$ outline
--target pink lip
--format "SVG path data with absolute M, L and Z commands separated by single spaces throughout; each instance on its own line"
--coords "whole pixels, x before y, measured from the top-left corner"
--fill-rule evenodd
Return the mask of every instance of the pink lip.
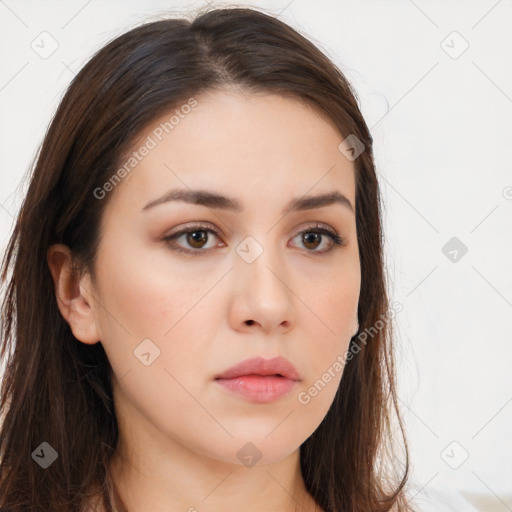
M 297 384 L 300 380 L 300 376 L 296 369 L 289 361 L 282 357 L 278 357 L 268 360 L 258 357 L 246 360 L 230 368 L 223 373 L 215 377 L 215 381 L 230 391 L 243 396 L 252 402 L 265 403 L 273 401 L 290 392 Z

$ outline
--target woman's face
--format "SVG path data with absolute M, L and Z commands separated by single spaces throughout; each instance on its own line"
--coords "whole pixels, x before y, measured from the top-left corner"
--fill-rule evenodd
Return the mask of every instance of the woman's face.
M 285 458 L 310 436 L 324 418 L 332 402 L 343 373 L 338 364 L 357 328 L 357 310 L 360 288 L 360 265 L 356 230 L 354 165 L 337 148 L 343 139 L 331 123 L 301 102 L 279 96 L 215 91 L 195 98 L 169 121 L 174 112 L 167 113 L 144 132 L 135 145 L 120 183 L 105 186 L 107 204 L 101 227 L 96 283 L 89 288 L 95 329 L 113 367 L 116 408 L 122 434 L 173 449 L 179 446 L 224 462 L 242 464 L 247 454 L 261 465 Z M 296 368 L 299 378 L 284 395 L 234 393 L 214 378 L 237 363 L 253 357 L 269 358 L 284 357 Z M 178 189 L 189 195 L 198 190 L 229 198 L 212 200 L 207 205 L 180 200 L 156 201 Z M 348 199 L 319 205 L 313 201 L 286 212 L 291 202 L 334 192 Z M 342 237 L 345 245 L 338 246 L 322 229 Z M 251 387 L 248 378 L 235 382 L 240 388 Z M 252 386 L 265 386 L 264 377 L 254 378 Z M 190 232 L 162 240 L 185 229 Z M 316 384 L 316 393 L 307 391 Z

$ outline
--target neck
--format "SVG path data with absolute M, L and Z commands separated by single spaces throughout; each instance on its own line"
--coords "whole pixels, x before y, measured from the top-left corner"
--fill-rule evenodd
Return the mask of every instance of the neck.
M 149 510 L 160 512 L 175 510 L 191 512 L 226 512 L 243 510 L 247 512 L 273 511 L 288 512 L 318 512 L 320 509 L 305 488 L 300 469 L 299 450 L 295 451 L 283 460 L 271 464 L 249 467 L 227 463 L 193 453 L 182 447 L 176 449 L 176 456 L 165 458 L 148 457 L 146 453 L 130 453 L 123 449 L 121 443 L 111 462 L 110 472 L 119 496 L 129 512 L 145 512 Z M 117 512 L 124 512 L 120 508 Z

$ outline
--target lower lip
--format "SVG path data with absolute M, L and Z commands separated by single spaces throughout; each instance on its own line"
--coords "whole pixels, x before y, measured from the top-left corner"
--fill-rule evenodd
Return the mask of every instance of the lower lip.
M 223 379 L 216 379 L 218 383 L 230 391 L 243 396 L 250 401 L 258 403 L 266 403 L 274 401 L 290 392 L 299 382 L 294 380 L 283 377 L 273 376 L 244 375 L 235 378 Z

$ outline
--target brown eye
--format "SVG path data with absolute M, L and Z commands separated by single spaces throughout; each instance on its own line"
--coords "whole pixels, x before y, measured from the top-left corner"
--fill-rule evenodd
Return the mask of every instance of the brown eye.
M 161 238 L 171 249 L 183 253 L 200 255 L 208 252 L 210 248 L 205 247 L 210 241 L 212 237 L 208 235 L 213 235 L 213 239 L 218 236 L 217 232 L 207 226 L 199 225 L 192 225 L 192 226 Z
M 315 249 L 320 245 L 322 236 L 320 233 L 316 232 L 306 232 L 303 236 L 303 242 L 306 248 L 311 249 Z
M 211 234 L 214 239 L 220 237 L 216 231 L 205 225 L 197 224 L 199 225 L 193 225 L 174 233 L 161 238 L 171 249 L 189 255 L 201 255 L 206 254 L 216 246 L 206 247 L 211 240 Z M 340 236 L 334 231 L 322 224 L 316 224 L 298 233 L 294 238 L 301 238 L 301 244 L 309 253 L 327 254 L 337 246 L 342 246 L 346 245 L 346 240 Z M 322 249 L 317 249 L 322 246 L 322 242 L 328 242 L 326 246 Z
M 295 237 L 301 237 L 301 243 L 309 252 L 313 253 L 326 254 L 337 246 L 342 246 L 346 245 L 346 240 L 340 236 L 334 231 L 322 224 L 317 224 L 298 233 Z M 318 250 L 324 240 L 328 242 L 327 246 L 322 249 Z
M 205 230 L 199 230 L 195 231 L 191 231 L 186 233 L 187 237 L 186 238 L 188 244 L 192 247 L 197 249 L 201 249 L 206 242 L 208 238 Z

